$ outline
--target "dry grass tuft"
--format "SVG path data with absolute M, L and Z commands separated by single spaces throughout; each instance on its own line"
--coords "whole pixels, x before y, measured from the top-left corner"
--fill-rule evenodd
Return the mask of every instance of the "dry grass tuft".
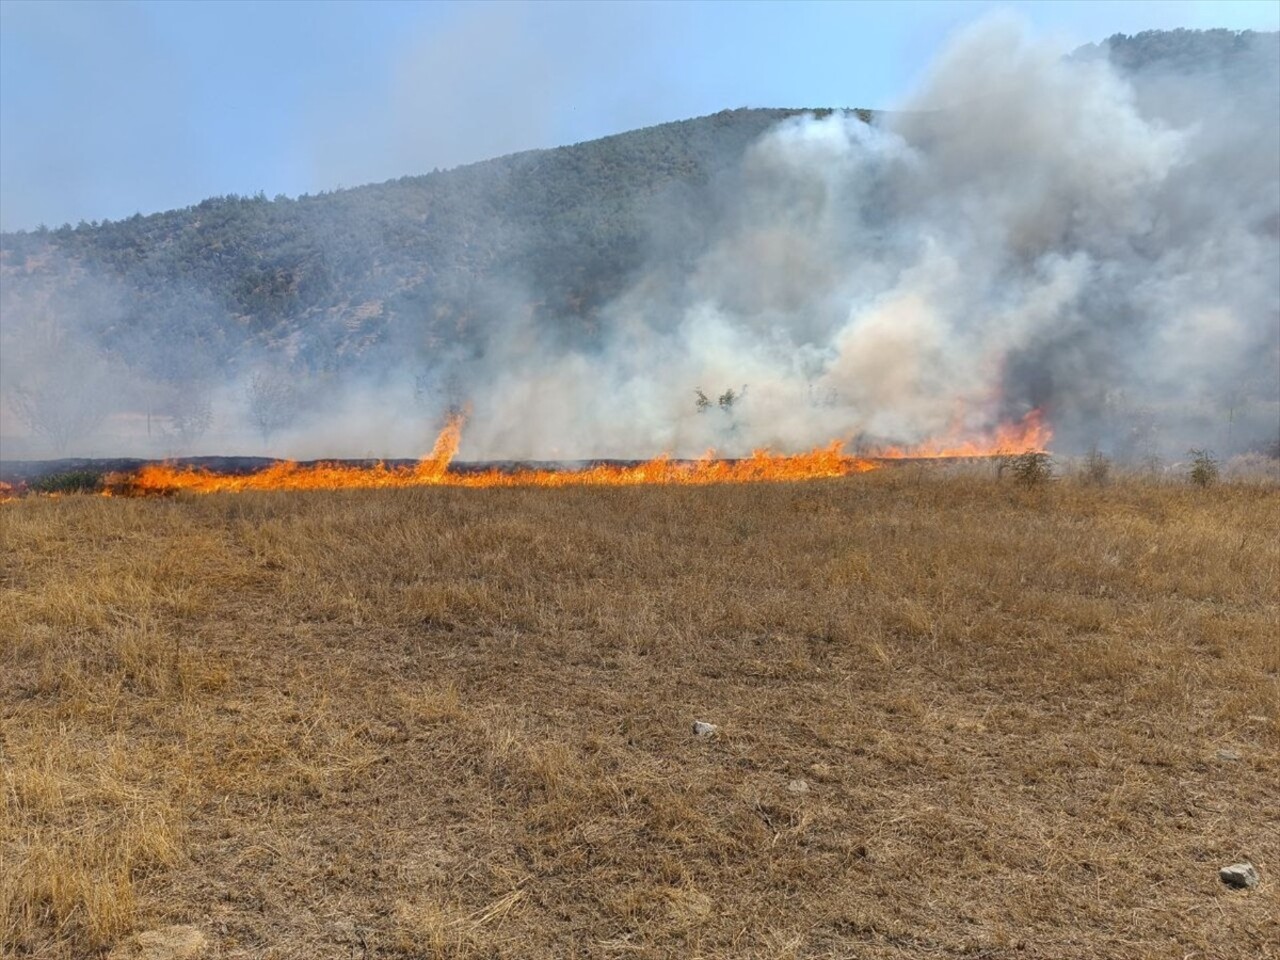
M 828 482 L 692 489 L 404 490 L 127 500 L 77 496 L 5 504 L 0 589 L 0 953 L 54 959 L 101 956 L 136 930 L 189 923 L 209 935 L 211 957 L 530 957 L 1267 957 L 1280 940 L 1280 496 L 1273 484 L 1222 482 L 1208 489 L 1111 475 L 1106 482 L 1008 483 L 984 472 L 909 468 Z M 1263 885 L 1249 893 L 1225 889 L 1215 871 L 1241 858 L 1259 866 Z M 694 737 L 694 718 L 718 724 L 717 737 Z

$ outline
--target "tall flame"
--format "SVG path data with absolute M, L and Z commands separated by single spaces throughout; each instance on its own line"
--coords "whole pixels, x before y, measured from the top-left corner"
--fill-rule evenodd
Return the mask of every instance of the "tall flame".
M 413 476 L 421 483 L 438 483 L 445 477 L 449 466 L 455 456 L 460 445 L 464 416 L 456 413 L 450 416 L 446 424 L 437 437 L 429 454 L 421 460 L 413 471 Z

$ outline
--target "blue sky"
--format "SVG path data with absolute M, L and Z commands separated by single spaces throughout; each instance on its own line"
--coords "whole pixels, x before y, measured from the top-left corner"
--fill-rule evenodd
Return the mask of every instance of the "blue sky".
M 850 106 L 889 108 L 908 93 L 952 32 L 997 10 L 1014 10 L 1036 34 L 1068 49 L 1119 32 L 1178 27 L 1277 30 L 1280 4 L 1272 0 L 1240 2 L 1070 2 L 658 3 L 568 3 L 118 2 L 96 3 L 0 0 L 0 227 L 12 229 L 127 216 L 184 206 L 216 193 L 300 194 L 430 171 L 522 149 L 563 144 L 738 106 Z

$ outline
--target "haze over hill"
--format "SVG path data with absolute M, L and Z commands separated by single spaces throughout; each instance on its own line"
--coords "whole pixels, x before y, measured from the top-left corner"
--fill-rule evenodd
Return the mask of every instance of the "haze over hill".
M 951 432 L 977 432 L 1043 407 L 1067 450 L 1096 443 L 1119 455 L 1169 454 L 1207 443 L 1224 452 L 1273 441 L 1280 416 L 1280 35 L 1181 31 L 1114 38 L 1065 60 L 998 20 L 959 37 L 907 111 L 877 118 L 865 111 L 740 110 L 360 188 L 298 198 L 217 197 L 181 211 L 0 237 L 4 455 L 261 452 L 302 456 L 411 455 L 424 449 L 449 407 L 470 409 L 464 457 L 637 456 L 771 445 L 784 451 L 843 437 L 911 442 Z M 698 388 L 714 402 L 708 412 L 694 403 Z M 732 388 L 738 399 L 721 408 L 713 401 Z

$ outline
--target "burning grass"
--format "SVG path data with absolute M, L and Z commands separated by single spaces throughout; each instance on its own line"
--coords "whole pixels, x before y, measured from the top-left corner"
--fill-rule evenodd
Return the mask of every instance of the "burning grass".
M 798 454 L 779 454 L 761 449 L 742 459 L 723 459 L 710 450 L 700 460 L 677 460 L 665 455 L 633 465 L 602 464 L 576 469 L 450 470 L 461 441 L 463 418 L 455 415 L 446 423 L 429 453 L 411 467 L 322 463 L 308 465 L 284 461 L 254 473 L 228 474 L 161 464 L 147 465 L 135 473 L 109 475 L 104 481 L 107 493 L 136 496 L 172 494 L 181 491 L 216 493 L 258 491 L 376 489 L 448 486 L 468 488 L 681 485 L 693 486 L 830 479 L 876 470 L 882 461 L 1011 455 L 1044 451 L 1053 434 L 1035 409 L 1019 421 L 998 426 L 989 435 L 962 439 L 958 428 L 951 437 L 909 448 L 889 447 L 861 456 L 847 454 L 841 441 Z
M 430 456 L 409 467 L 323 463 L 305 466 L 285 461 L 254 473 L 224 474 L 159 464 L 146 466 L 134 474 L 112 474 L 107 480 L 108 490 L 127 496 L 164 495 L 185 491 L 200 493 L 239 493 L 249 491 L 347 490 L 441 486 L 470 488 L 676 485 L 699 486 L 715 484 L 798 481 L 846 476 L 877 469 L 875 461 L 846 455 L 838 442 L 806 453 L 780 456 L 761 450 L 744 459 L 720 459 L 710 453 L 697 461 L 677 460 L 664 456 L 632 465 L 595 464 L 578 469 L 517 468 L 451 471 L 449 460 Z
M 1264 957 L 1280 939 L 1280 644 L 1280 494 L 1270 487 L 1060 483 L 1041 489 L 914 468 L 797 484 L 479 490 L 439 487 L 126 500 L 86 496 L 22 499 L 5 506 L 0 629 L 3 795 L 0 817 L 0 950 L 23 957 L 93 957 L 134 929 L 189 922 L 209 933 L 217 957 L 909 957 L 964 954 L 993 957 Z M 1219 884 L 1216 868 L 1245 857 L 1261 868 L 1262 887 L 1238 893 Z M 694 738 L 694 718 L 719 724 L 719 737 Z

